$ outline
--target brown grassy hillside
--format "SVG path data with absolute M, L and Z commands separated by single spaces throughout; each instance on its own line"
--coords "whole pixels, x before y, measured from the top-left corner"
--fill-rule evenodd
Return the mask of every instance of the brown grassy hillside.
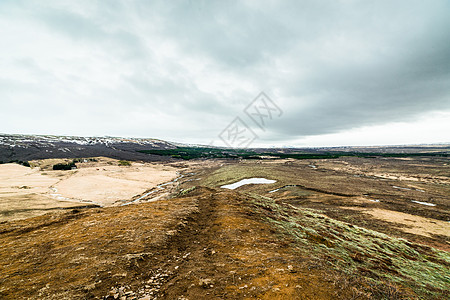
M 0 229 L 0 267 L 2 275 L 0 282 L 0 297 L 4 299 L 99 299 L 103 298 L 150 299 L 155 297 L 167 299 L 231 299 L 257 298 L 266 299 L 319 299 L 410 298 L 423 297 L 439 299 L 446 296 L 445 286 L 449 277 L 448 269 L 450 260 L 448 253 L 417 245 L 331 219 L 308 209 L 301 209 L 265 198 L 235 192 L 196 187 L 173 199 L 135 205 L 52 214 L 21 221 L 2 223 Z

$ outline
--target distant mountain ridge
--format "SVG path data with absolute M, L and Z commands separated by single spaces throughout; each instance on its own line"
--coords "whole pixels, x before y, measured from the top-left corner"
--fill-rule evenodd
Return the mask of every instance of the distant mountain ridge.
M 136 152 L 140 150 L 157 149 L 171 149 L 177 147 L 173 144 L 159 139 L 139 138 L 101 137 L 87 137 L 67 136 L 43 135 L 0 134 L 0 161 L 7 162 L 15 160 L 28 161 L 28 160 L 52 158 L 76 158 L 100 156 L 104 156 L 118 159 L 152 161 L 161 160 L 161 157 Z
M 171 157 L 152 154 L 152 150 L 166 150 L 181 147 L 210 149 L 227 149 L 222 147 L 217 147 L 198 144 L 186 144 L 149 138 L 128 138 L 103 136 L 105 137 L 90 137 L 43 135 L 0 134 L 0 162 L 23 161 L 51 158 L 81 158 L 101 156 L 124 160 L 145 161 L 158 161 L 171 159 Z M 246 149 L 259 153 L 284 153 L 323 154 L 356 153 L 378 153 L 382 154 L 397 153 L 445 153 L 450 154 L 450 144 L 442 143 L 440 144 L 408 145 L 386 146 L 347 146 L 325 147 L 259 148 Z

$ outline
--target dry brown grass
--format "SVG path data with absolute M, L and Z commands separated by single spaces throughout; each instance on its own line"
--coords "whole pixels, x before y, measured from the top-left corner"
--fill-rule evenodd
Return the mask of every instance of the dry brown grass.
M 148 276 L 145 269 L 137 268 L 140 260 L 147 259 L 171 238 L 178 224 L 197 210 L 196 199 L 180 199 L 116 208 L 95 209 L 54 214 L 3 224 L 0 228 L 0 268 L 2 272 L 2 278 L 0 282 L 0 299 L 18 299 L 25 298 L 42 299 L 46 298 L 65 299 L 82 298 L 98 291 L 105 291 L 117 281 L 129 282 L 142 276 Z

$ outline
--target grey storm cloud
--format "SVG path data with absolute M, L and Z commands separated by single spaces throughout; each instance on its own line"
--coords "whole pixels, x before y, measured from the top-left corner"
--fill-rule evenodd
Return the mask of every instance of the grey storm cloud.
M 347 1 L 46 1 L 0 1 L 0 37 L 4 45 L 0 50 L 0 105 L 0 131 L 93 135 L 120 135 L 157 137 L 175 140 L 204 142 L 213 138 L 235 118 L 260 91 L 264 91 L 284 110 L 282 117 L 271 122 L 264 138 L 273 142 L 294 140 L 302 137 L 340 132 L 363 126 L 383 124 L 398 121 L 412 121 L 429 112 L 450 110 L 450 3 L 446 1 Z

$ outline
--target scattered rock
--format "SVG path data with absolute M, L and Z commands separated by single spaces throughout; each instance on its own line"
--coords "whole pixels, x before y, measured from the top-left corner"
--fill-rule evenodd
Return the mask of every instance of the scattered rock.
M 123 296 L 124 294 L 124 290 L 125 288 L 124 287 L 120 287 L 119 290 L 119 296 Z
M 90 284 L 84 287 L 84 288 L 86 291 L 90 291 L 94 289 L 96 285 L 97 284 L 93 283 L 91 284 Z
M 204 288 L 208 288 L 213 287 L 212 280 L 208 278 L 206 279 L 200 279 L 199 282 L 199 286 L 203 287 Z
M 287 268 L 288 271 L 292 273 L 296 273 L 297 272 L 292 265 L 288 265 Z

